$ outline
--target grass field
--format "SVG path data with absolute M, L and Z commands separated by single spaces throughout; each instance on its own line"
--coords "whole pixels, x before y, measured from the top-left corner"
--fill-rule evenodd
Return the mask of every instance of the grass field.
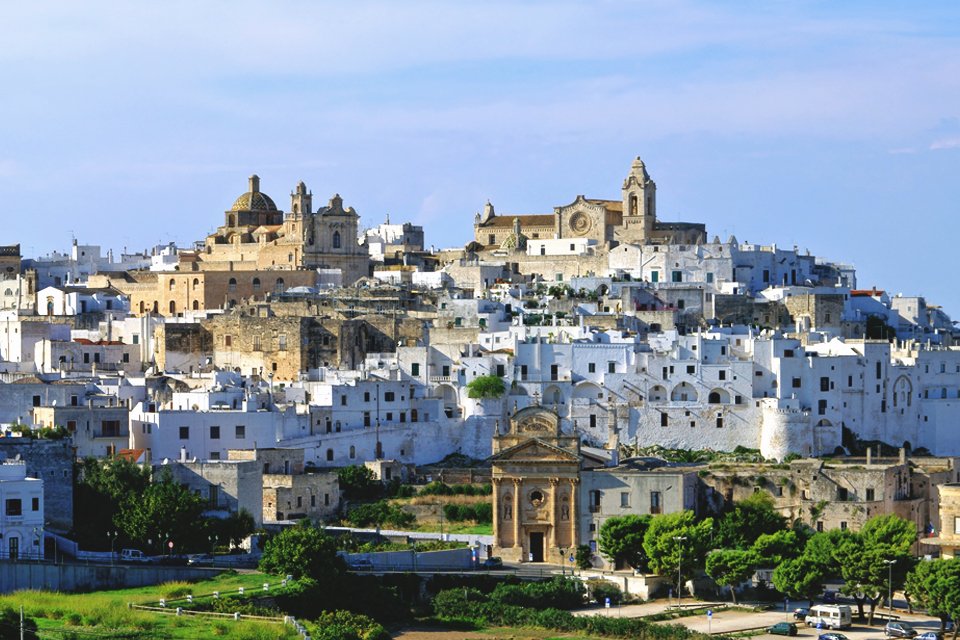
M 291 626 L 263 622 L 175 615 L 132 609 L 127 604 L 155 603 L 162 598 L 169 599 L 208 594 L 219 590 L 221 594 L 236 593 L 241 586 L 249 593 L 261 590 L 264 581 L 277 586 L 281 578 L 258 573 L 228 574 L 196 583 L 174 582 L 151 587 L 105 591 L 83 594 L 67 594 L 44 591 L 22 591 L 0 597 L 0 607 L 18 609 L 22 604 L 25 615 L 36 620 L 40 637 L 59 638 L 159 638 L 186 639 L 219 637 L 242 640 L 298 638 Z

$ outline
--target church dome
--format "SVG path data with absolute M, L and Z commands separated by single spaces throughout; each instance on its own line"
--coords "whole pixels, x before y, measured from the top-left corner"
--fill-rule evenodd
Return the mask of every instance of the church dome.
M 249 191 L 239 196 L 235 201 L 230 210 L 233 211 L 255 211 L 276 212 L 277 208 L 273 200 L 267 195 L 259 191 L 259 177 L 254 175 L 249 178 Z

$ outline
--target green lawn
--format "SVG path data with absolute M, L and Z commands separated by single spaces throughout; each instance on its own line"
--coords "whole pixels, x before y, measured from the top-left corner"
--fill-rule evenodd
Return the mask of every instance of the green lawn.
M 177 639 L 216 637 L 243 639 L 297 638 L 292 627 L 263 622 L 225 619 L 213 619 L 203 616 L 179 616 L 127 608 L 128 603 L 144 604 L 157 602 L 160 598 L 171 599 L 191 594 L 197 596 L 218 591 L 222 594 L 235 593 L 241 585 L 248 594 L 260 591 L 264 582 L 269 582 L 272 588 L 280 583 L 280 578 L 257 573 L 224 574 L 215 578 L 194 583 L 181 582 L 167 583 L 158 586 L 97 592 L 82 594 L 67 594 L 43 591 L 22 591 L 0 597 L 0 607 L 18 609 L 22 604 L 25 615 L 36 620 L 39 630 L 76 631 L 80 637 L 86 632 L 108 633 L 113 637 L 169 638 Z

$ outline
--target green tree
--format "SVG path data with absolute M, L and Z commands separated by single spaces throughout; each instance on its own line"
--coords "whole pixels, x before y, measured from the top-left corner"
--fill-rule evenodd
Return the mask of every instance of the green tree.
M 238 547 L 247 536 L 254 532 L 255 528 L 255 522 L 253 517 L 246 509 L 241 508 L 239 512 L 230 514 L 227 518 L 221 519 L 210 519 L 209 524 L 209 529 L 217 538 L 221 543 L 225 543 L 233 547 Z
M 74 530 L 81 546 L 90 549 L 111 549 L 111 540 L 106 533 L 117 530 L 115 519 L 120 511 L 121 504 L 130 496 L 141 494 L 150 483 L 150 468 L 143 468 L 124 458 L 115 457 L 107 459 L 99 459 L 90 457 L 76 463 L 75 512 L 83 516 L 75 519 Z
M 716 543 L 718 547 L 722 548 L 748 550 L 758 537 L 765 534 L 772 534 L 785 529 L 786 525 L 786 519 L 776 511 L 772 497 L 767 492 L 756 492 L 746 499 L 738 503 L 717 522 Z
M 751 551 L 746 551 L 735 549 L 716 550 L 709 553 L 706 558 L 705 568 L 706 572 L 717 584 L 729 587 L 733 603 L 736 604 L 736 586 L 748 579 L 752 576 L 757 559 L 756 555 Z
M 644 550 L 649 561 L 650 569 L 660 575 L 667 575 L 678 570 L 678 563 L 682 563 L 680 569 L 682 573 L 691 578 L 693 571 L 703 568 L 713 525 L 713 520 L 708 518 L 696 523 L 696 515 L 691 511 L 681 511 L 676 513 L 660 515 L 653 517 L 644 537 Z
M 592 553 L 589 545 L 579 545 L 576 547 L 575 558 L 576 567 L 582 570 L 586 570 L 592 568 Z
M 607 519 L 600 528 L 598 545 L 600 552 L 618 567 L 625 564 L 640 571 L 646 571 L 647 565 L 643 544 L 645 535 L 652 519 L 650 515 L 627 515 Z
M 308 521 L 301 521 L 297 525 L 286 528 L 267 542 L 259 566 L 261 571 L 276 575 L 291 575 L 295 578 L 307 577 L 326 583 L 331 583 L 344 574 L 345 567 L 342 559 L 337 556 L 336 542 L 321 527 L 313 525 Z
M 796 532 L 789 530 L 782 530 L 774 533 L 760 535 L 754 542 L 751 548 L 760 566 L 769 567 L 774 567 L 786 560 L 796 558 L 802 553 L 803 547 Z
M 885 515 L 872 518 L 866 522 L 860 531 L 838 538 L 839 542 L 832 551 L 845 584 L 843 592 L 856 600 L 860 620 L 864 619 L 864 604 L 870 604 L 868 623 L 872 624 L 876 608 L 887 593 L 890 583 L 894 589 L 901 587 L 912 564 L 910 548 L 916 538 L 914 524 L 895 515 Z
M 476 377 L 467 384 L 468 397 L 472 399 L 499 398 L 502 396 L 505 390 L 505 383 L 501 377 L 494 375 L 485 375 Z
M 338 469 L 337 474 L 340 488 L 343 492 L 346 499 L 353 500 L 359 500 L 374 499 L 380 496 L 382 489 L 381 484 L 376 480 L 374 472 L 364 465 L 349 465 Z
M 0 608 L 0 640 L 16 640 L 22 637 L 29 638 L 37 638 L 36 634 L 38 627 L 34 619 L 25 616 L 23 625 L 25 633 L 23 637 L 20 634 L 20 613 L 11 607 Z
M 806 543 L 802 554 L 820 567 L 825 577 L 832 578 L 839 578 L 841 574 L 840 567 L 835 554 L 836 549 L 848 538 L 853 534 L 849 531 L 837 529 L 814 534 Z
M 798 599 L 809 599 L 812 605 L 814 597 L 822 591 L 825 577 L 820 564 L 810 556 L 804 554 L 797 558 L 787 560 L 778 565 L 774 571 L 772 578 L 774 586 L 781 592 Z
M 115 518 L 114 522 L 129 540 L 139 545 L 146 545 L 150 539 L 161 545 L 166 540 L 174 541 L 179 550 L 195 550 L 206 547 L 203 526 L 197 526 L 206 505 L 199 496 L 173 480 L 171 472 L 165 468 L 160 479 L 147 485 L 140 495 L 131 493 L 125 497 Z
M 960 622 L 960 558 L 919 562 L 905 578 L 904 591 L 931 615 L 939 618 L 941 622 L 941 632 L 946 631 L 946 622 L 950 619 Z M 954 627 L 953 639 L 957 639 L 959 624 Z

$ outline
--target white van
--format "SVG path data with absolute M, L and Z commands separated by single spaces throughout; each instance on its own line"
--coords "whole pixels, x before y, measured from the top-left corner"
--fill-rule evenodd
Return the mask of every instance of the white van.
M 120 555 L 121 562 L 138 563 L 148 563 L 151 561 L 149 557 L 144 555 L 141 550 L 133 549 L 122 549 Z
M 810 608 L 809 612 L 805 619 L 807 625 L 813 627 L 819 626 L 823 628 L 834 629 L 844 629 L 852 626 L 852 612 L 850 606 L 846 605 L 817 605 Z

